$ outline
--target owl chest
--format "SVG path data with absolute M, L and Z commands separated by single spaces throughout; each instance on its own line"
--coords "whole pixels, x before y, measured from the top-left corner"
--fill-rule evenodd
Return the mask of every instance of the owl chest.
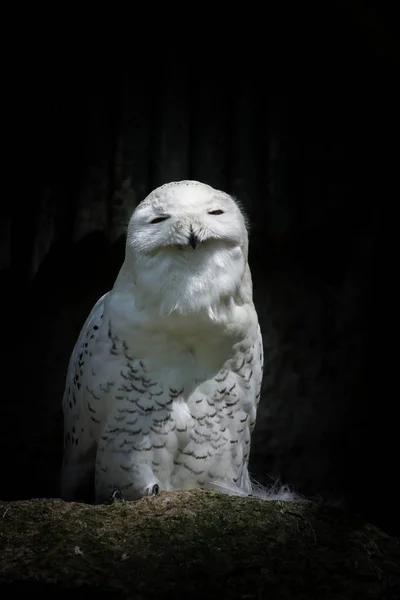
M 106 364 L 106 370 L 110 376 L 118 377 L 122 370 L 133 379 L 137 377 L 145 380 L 147 375 L 154 377 L 173 387 L 185 385 L 192 380 L 204 380 L 216 373 L 232 355 L 232 342 L 218 332 L 201 331 L 191 332 L 181 331 L 167 332 L 154 330 L 146 331 L 138 330 L 134 336 L 113 335 L 111 339 L 99 340 L 97 356 L 93 356 L 93 365 L 97 362 L 102 365 L 102 370 Z
M 228 479 L 232 485 L 238 485 L 249 456 L 251 428 L 254 424 L 256 408 L 250 349 L 245 353 L 226 355 L 218 350 L 204 348 L 205 357 L 192 352 L 179 343 L 168 346 L 168 357 L 161 361 L 156 353 L 145 352 L 142 358 L 137 358 L 127 342 L 119 340 L 112 347 L 108 363 L 110 380 L 116 382 L 112 392 L 107 395 L 107 411 L 105 427 L 99 441 L 99 454 L 111 452 L 111 456 L 117 456 L 126 472 L 135 465 L 145 465 L 165 489 L 176 489 L 196 485 L 204 486 L 209 481 Z
M 170 364 L 165 368 L 152 369 L 153 363 L 148 360 L 126 358 L 121 361 L 115 360 L 114 371 L 111 377 L 116 383 L 112 391 L 107 397 L 107 412 L 111 429 L 126 428 L 138 433 L 143 441 L 164 436 L 165 441 L 177 448 L 182 448 L 197 435 L 206 440 L 227 431 L 222 437 L 230 442 L 231 432 L 234 439 L 240 439 L 255 418 L 255 396 L 251 378 L 252 372 L 244 366 L 244 361 L 235 370 L 235 364 L 226 363 L 226 368 L 209 370 L 202 364 L 198 365 L 192 356 L 180 356 L 178 365 Z

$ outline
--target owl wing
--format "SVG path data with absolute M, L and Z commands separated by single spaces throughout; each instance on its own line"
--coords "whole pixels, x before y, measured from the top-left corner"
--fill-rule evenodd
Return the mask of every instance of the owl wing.
M 236 358 L 236 365 L 231 365 L 232 373 L 236 376 L 237 404 L 234 404 L 232 423 L 235 427 L 234 432 L 235 438 L 239 440 L 237 456 L 234 461 L 237 469 L 241 474 L 237 485 L 248 493 L 251 489 L 250 479 L 248 473 L 248 464 L 250 452 L 252 434 L 256 423 L 257 412 L 260 399 L 263 374 L 263 363 L 264 359 L 262 337 L 260 326 L 257 324 L 256 332 L 247 339 L 248 346 L 243 351 L 239 352 Z M 235 446 L 231 449 L 235 452 Z
M 84 478 L 88 472 L 94 469 L 97 442 L 105 415 L 107 397 L 110 391 L 107 380 L 107 373 L 101 374 L 98 368 L 101 341 L 102 324 L 105 299 L 109 294 L 105 294 L 97 301 L 82 328 L 70 358 L 65 385 L 62 407 L 64 420 L 64 440 L 63 467 L 61 475 L 61 495 L 68 498 L 73 491 L 74 482 Z M 104 374 L 104 381 L 99 383 L 99 377 L 103 378 Z
M 230 400 L 225 404 L 230 408 L 229 412 L 233 436 L 237 443 L 232 445 L 232 463 L 237 479 L 236 483 L 241 490 L 247 494 L 251 493 L 252 487 L 248 470 L 248 466 L 251 444 L 251 438 L 256 422 L 257 412 L 261 394 L 261 388 L 263 373 L 263 347 L 261 330 L 257 323 L 257 330 L 247 338 L 247 346 L 236 357 L 236 364 L 231 364 L 231 373 L 230 378 L 235 385 L 236 396 L 231 393 Z

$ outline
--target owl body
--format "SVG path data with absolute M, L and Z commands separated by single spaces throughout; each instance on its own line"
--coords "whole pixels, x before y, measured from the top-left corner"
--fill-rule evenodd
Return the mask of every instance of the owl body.
M 107 501 L 116 489 L 127 499 L 135 499 L 161 490 L 186 489 L 198 487 L 236 494 L 250 494 L 251 487 L 247 466 L 261 387 L 263 358 L 261 333 L 252 299 L 251 275 L 247 262 L 247 232 L 243 214 L 231 197 L 201 183 L 183 181 L 159 187 L 135 210 L 128 228 L 125 260 L 112 290 L 98 301 L 83 327 L 70 360 L 64 397 L 64 461 L 61 476 L 61 495 L 67 498 L 76 498 L 84 481 L 94 473 L 96 502 Z

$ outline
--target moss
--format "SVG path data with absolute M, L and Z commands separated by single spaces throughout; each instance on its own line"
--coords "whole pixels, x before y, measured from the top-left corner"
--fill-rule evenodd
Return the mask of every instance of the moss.
M 121 503 L 105 506 L 66 503 L 60 500 L 40 500 L 0 503 L 0 591 L 5 598 L 38 591 L 42 597 L 61 597 L 73 588 L 75 597 L 99 597 L 153 599 L 173 595 L 192 598 L 269 599 L 375 599 L 390 598 L 391 591 L 400 583 L 400 543 L 353 515 L 339 509 L 310 502 L 286 503 L 232 497 L 201 491 L 165 493 L 133 503 Z

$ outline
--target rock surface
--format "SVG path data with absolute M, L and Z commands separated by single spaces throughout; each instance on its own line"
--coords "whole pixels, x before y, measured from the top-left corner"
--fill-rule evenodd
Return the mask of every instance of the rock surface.
M 203 491 L 165 493 L 139 501 L 98 506 L 63 502 L 59 499 L 0 502 L 0 597 L 9 599 L 37 592 L 41 598 L 64 598 L 72 594 L 74 598 L 129 598 L 143 600 L 168 597 L 198 599 L 298 599 L 395 600 L 400 589 L 400 543 L 354 515 L 332 507 L 307 501 L 295 502 L 264 501 L 252 498 L 236 498 Z

